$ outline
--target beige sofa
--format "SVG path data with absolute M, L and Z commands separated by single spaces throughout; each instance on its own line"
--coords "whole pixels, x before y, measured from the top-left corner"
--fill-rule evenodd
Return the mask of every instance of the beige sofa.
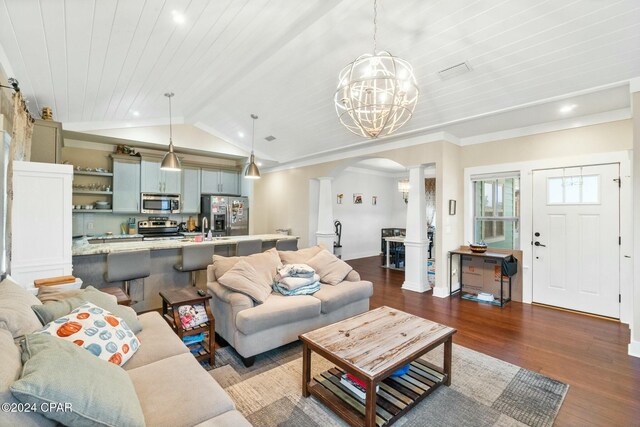
M 187 348 L 157 312 L 151 312 L 138 316 L 144 328 L 137 335 L 141 344 L 138 350 L 123 367 L 133 383 L 147 426 L 190 426 L 233 427 L 250 426 L 249 422 L 236 410 L 233 402 L 222 388 L 196 360 L 189 352 Z M 17 403 L 8 387 L 19 378 L 21 373 L 20 352 L 15 348 L 16 320 L 21 323 L 18 333 L 29 333 L 37 329 L 38 321 L 31 309 L 33 295 L 22 295 L 14 288 L 8 288 L 4 283 L 0 285 L 0 403 Z M 13 413 L 0 411 L 0 425 L 41 426 L 56 425 L 53 421 L 38 413 Z M 5 318 L 14 318 L 10 332 Z
M 216 260 L 224 257 L 214 256 L 214 263 L 207 268 L 207 287 L 212 296 L 211 305 L 215 319 L 216 333 L 231 345 L 243 359 L 246 366 L 253 364 L 256 355 L 297 340 L 300 334 L 328 325 L 369 310 L 369 300 L 373 293 L 373 286 L 371 282 L 362 280 L 354 269 L 340 283 L 333 285 L 322 283 L 320 290 L 312 295 L 284 296 L 274 292 L 261 304 L 257 304 L 247 295 L 233 291 L 217 282 Z M 305 263 L 323 248 L 313 247 L 295 251 L 279 251 L 282 263 Z M 249 257 L 233 257 L 236 262 Z

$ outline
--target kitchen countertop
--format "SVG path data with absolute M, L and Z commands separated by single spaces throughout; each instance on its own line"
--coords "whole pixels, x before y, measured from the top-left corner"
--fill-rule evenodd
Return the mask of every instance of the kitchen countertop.
M 273 241 L 283 239 L 298 239 L 298 236 L 275 234 L 262 234 L 260 235 L 234 236 L 229 237 L 215 238 L 211 241 L 196 242 L 189 238 L 179 239 L 143 241 L 119 242 L 117 244 L 109 243 L 89 243 L 86 238 L 74 239 L 72 246 L 72 256 L 78 256 L 104 254 L 114 252 L 124 252 L 145 249 L 155 250 L 172 249 L 176 249 L 193 245 L 235 245 L 238 241 L 258 239 L 265 241 Z

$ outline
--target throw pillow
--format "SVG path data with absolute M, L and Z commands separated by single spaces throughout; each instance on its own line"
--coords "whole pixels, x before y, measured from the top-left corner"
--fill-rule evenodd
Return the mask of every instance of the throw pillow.
M 272 284 L 278 269 L 281 264 L 278 252 L 274 247 L 264 252 L 242 257 L 225 257 L 217 255 L 213 255 L 213 265 L 215 277 L 217 281 L 228 271 L 236 265 L 239 261 L 244 260 L 253 266 L 265 283 Z
M 298 251 L 278 251 L 279 256 L 283 264 L 306 264 L 309 259 L 316 255 L 323 250 L 323 247 L 319 245 L 311 247 L 297 250 Z
M 124 370 L 109 363 L 104 363 L 71 343 L 45 334 L 27 335 L 23 343 L 23 358 L 25 362 L 20 379 L 13 383 L 10 388 L 12 393 L 19 401 L 39 408 L 43 405 L 54 403 L 69 405 L 56 410 L 42 412 L 43 415 L 64 425 L 138 426 L 145 426 L 144 416 L 132 381 Z
M 113 296 L 100 291 L 92 286 L 89 286 L 75 297 L 69 298 L 58 301 L 32 307 L 42 325 L 46 325 L 52 321 L 69 313 L 74 309 L 86 302 L 90 302 L 101 308 L 106 310 L 123 319 L 135 334 L 142 330 L 142 325 L 137 316 L 136 312 L 131 307 L 122 306 L 117 304 L 117 299 Z
M 85 290 L 81 289 L 59 289 L 54 286 L 41 286 L 38 290 L 37 298 L 44 304 L 78 296 Z
M 21 353 L 19 347 L 15 344 L 11 333 L 7 330 L 0 328 L 0 403 L 15 405 L 21 403 L 11 394 L 10 387 L 15 381 L 19 379 L 22 371 Z M 40 411 L 37 413 L 32 412 L 6 411 L 0 411 L 0 426 L 55 426 L 57 423 L 44 417 Z
M 253 299 L 257 304 L 261 304 L 268 298 L 271 293 L 271 283 L 265 283 L 256 270 L 247 260 L 241 260 L 218 279 L 219 283 L 224 286 L 235 291 L 246 295 Z
M 352 267 L 325 249 L 324 249 L 307 261 L 307 264 L 313 268 L 320 277 L 320 281 L 327 284 L 336 285 L 344 280 L 344 279 L 353 269 Z
M 46 334 L 56 336 L 64 340 L 69 341 L 87 350 L 99 358 L 117 365 L 122 366 L 137 350 L 140 344 L 138 339 L 130 329 L 126 322 L 109 312 L 91 303 L 85 303 L 72 311 L 67 315 L 55 320 L 39 331 L 34 334 Z
M 344 280 L 346 281 L 353 282 L 361 281 L 361 277 L 357 271 L 355 270 L 351 270 Z
M 41 303 L 32 293 L 24 288 L 14 281 L 9 276 L 0 283 L 0 327 L 10 331 L 14 339 L 33 332 L 42 326 L 37 317 L 31 308 L 32 305 L 40 305 Z

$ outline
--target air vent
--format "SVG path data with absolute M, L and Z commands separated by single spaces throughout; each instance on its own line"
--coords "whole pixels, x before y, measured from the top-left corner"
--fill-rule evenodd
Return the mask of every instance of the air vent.
M 265 137 L 265 140 L 269 142 L 271 142 L 276 139 L 275 137 L 270 135 L 270 136 Z
M 465 73 L 471 71 L 471 68 L 467 62 L 463 62 L 444 69 L 438 72 L 439 77 L 443 80 L 447 80 L 455 77 Z

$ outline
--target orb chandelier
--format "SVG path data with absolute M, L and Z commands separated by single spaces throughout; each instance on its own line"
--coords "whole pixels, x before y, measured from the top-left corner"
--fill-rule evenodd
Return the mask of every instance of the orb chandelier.
M 377 14 L 377 0 L 374 0 L 374 30 L 373 39 L 374 45 L 373 54 L 364 54 L 348 65 L 339 74 L 339 83 L 334 99 L 336 111 L 341 122 L 347 129 L 356 134 L 368 138 L 375 138 L 391 134 L 404 125 L 411 117 L 417 103 L 419 91 L 413 72 L 412 66 L 406 61 L 392 55 L 386 51 L 376 52 Z

